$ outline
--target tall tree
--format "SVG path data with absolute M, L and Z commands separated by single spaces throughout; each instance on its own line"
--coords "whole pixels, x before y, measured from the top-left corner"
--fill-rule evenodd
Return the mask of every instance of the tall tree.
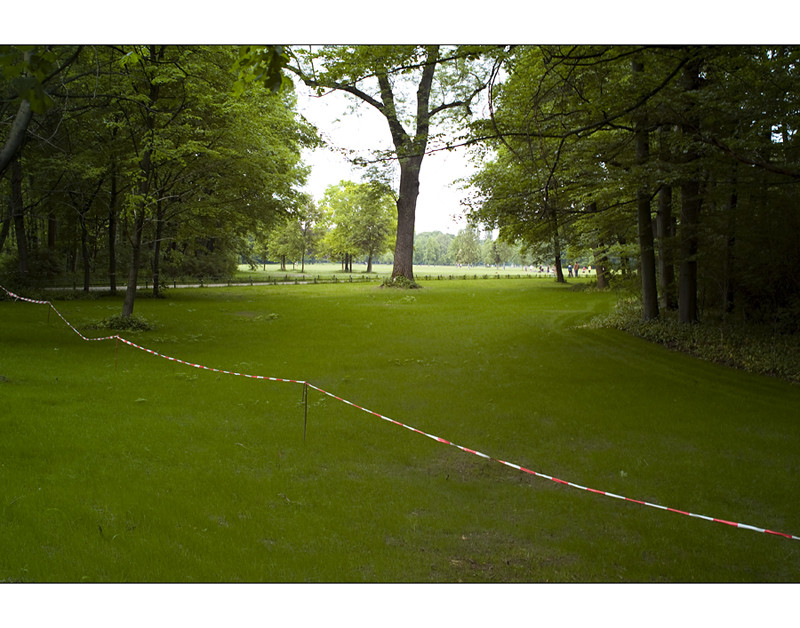
M 337 255 L 344 255 L 346 261 L 354 255 L 367 256 L 367 273 L 372 273 L 372 260 L 379 255 L 388 250 L 390 238 L 394 233 L 395 221 L 391 211 L 393 196 L 388 188 L 379 182 L 356 183 L 342 180 L 337 186 L 328 186 L 320 207 L 328 213 L 328 222 L 333 226 L 327 237 L 329 251 Z
M 421 167 L 431 139 L 431 126 L 441 113 L 459 111 L 469 114 L 469 106 L 486 85 L 486 73 L 473 63 L 481 51 L 474 47 L 449 48 L 436 45 L 422 46 L 333 46 L 307 52 L 297 51 L 297 66 L 286 66 L 309 86 L 320 90 L 329 89 L 339 90 L 374 108 L 386 119 L 400 172 L 399 187 L 396 201 L 397 228 L 392 279 L 403 277 L 413 280 L 414 229 Z M 408 103 L 408 93 L 416 92 L 416 103 Z
M 654 240 L 651 215 L 651 203 L 650 192 L 647 185 L 643 184 L 636 190 L 638 239 L 640 258 L 640 277 L 644 320 L 650 320 L 658 317 L 658 300 L 656 276 L 656 266 Z M 637 112 L 634 123 L 636 162 L 638 167 L 647 167 L 650 155 L 647 110 L 644 106 Z M 632 70 L 635 76 L 644 72 L 644 65 L 641 59 L 632 60 Z

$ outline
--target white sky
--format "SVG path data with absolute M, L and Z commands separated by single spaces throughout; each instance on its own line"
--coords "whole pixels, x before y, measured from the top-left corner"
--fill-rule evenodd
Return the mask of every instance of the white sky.
M 386 119 L 369 105 L 360 103 L 354 113 L 351 106 L 356 99 L 338 92 L 329 93 L 321 97 L 302 85 L 297 85 L 298 109 L 311 122 L 316 125 L 325 139 L 336 147 L 359 151 L 359 155 L 369 158 L 371 150 L 392 148 L 392 142 Z M 417 203 L 415 229 L 417 233 L 436 230 L 456 234 L 467 222 L 461 218 L 455 221 L 454 216 L 462 216 L 460 201 L 464 194 L 453 181 L 475 171 L 463 148 L 427 155 L 423 161 L 420 179 L 420 192 Z M 348 179 L 358 182 L 364 170 L 360 167 L 353 167 L 344 156 L 327 148 L 304 152 L 304 159 L 312 169 L 306 189 L 318 202 L 328 186 Z

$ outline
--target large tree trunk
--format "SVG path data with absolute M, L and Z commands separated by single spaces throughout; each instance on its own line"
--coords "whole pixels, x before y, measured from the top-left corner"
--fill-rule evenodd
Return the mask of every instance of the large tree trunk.
M 7 138 L 0 151 L 0 176 L 15 158 L 25 139 L 28 126 L 33 114 L 28 100 L 22 100 L 18 109 Z
M 422 155 L 409 158 L 400 159 L 400 178 L 399 195 L 396 202 L 398 219 L 393 268 L 391 279 L 401 276 L 413 281 L 413 260 L 416 204 L 419 192 L 419 178 L 422 159 Z
M 22 192 L 22 171 L 20 163 L 18 159 L 14 159 L 12 164 L 11 179 L 11 189 L 12 191 L 11 200 L 18 254 L 18 265 L 20 276 L 24 281 L 28 276 L 27 241 L 24 218 L 24 204 Z

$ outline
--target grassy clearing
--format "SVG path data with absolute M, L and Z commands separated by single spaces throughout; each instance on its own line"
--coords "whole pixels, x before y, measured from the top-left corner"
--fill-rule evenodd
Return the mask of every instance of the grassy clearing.
M 800 577 L 800 543 L 623 502 L 538 479 L 432 441 L 312 391 L 305 445 L 300 386 L 205 373 L 120 345 L 115 372 L 115 343 L 85 343 L 41 306 L 0 301 L 0 581 L 507 581 L 797 581 Z M 689 511 L 795 534 L 800 533 L 799 389 L 786 383 L 692 359 L 615 331 L 579 327 L 613 307 L 614 294 L 577 292 L 548 280 L 428 282 L 420 292 L 381 290 L 372 285 L 272 286 L 169 291 L 167 299 L 137 301 L 137 313 L 156 325 L 156 331 L 122 334 L 134 342 L 178 358 L 235 371 L 309 381 L 346 399 L 466 447 L 586 486 Z M 120 299 L 56 302 L 67 319 L 82 327 L 119 311 Z
M 299 264 L 294 268 L 287 266 L 287 271 L 281 271 L 278 264 L 259 265 L 254 271 L 247 265 L 240 265 L 234 279 L 239 282 L 283 281 L 287 278 L 301 280 L 316 277 L 324 281 L 334 276 L 346 283 L 351 276 L 354 281 L 362 280 L 366 277 L 372 277 L 379 281 L 391 276 L 392 264 L 373 264 L 373 271 L 369 276 L 366 272 L 366 263 L 356 264 L 352 273 L 343 273 L 341 264 L 331 263 L 307 263 L 303 273 Z M 521 267 L 498 268 L 481 266 L 472 267 L 447 265 L 415 265 L 415 278 L 421 280 L 441 280 L 457 278 L 490 279 L 516 277 L 544 278 L 550 276 L 532 269 L 526 270 Z M 581 278 L 587 276 L 582 271 Z M 593 270 L 590 275 L 594 277 Z

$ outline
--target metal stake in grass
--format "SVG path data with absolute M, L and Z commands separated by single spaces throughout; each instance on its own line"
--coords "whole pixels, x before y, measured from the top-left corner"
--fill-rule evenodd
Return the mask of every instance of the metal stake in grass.
M 308 410 L 308 383 L 304 381 L 303 386 L 303 391 L 304 413 L 304 424 L 303 441 L 305 445 L 306 435 L 307 420 Z

